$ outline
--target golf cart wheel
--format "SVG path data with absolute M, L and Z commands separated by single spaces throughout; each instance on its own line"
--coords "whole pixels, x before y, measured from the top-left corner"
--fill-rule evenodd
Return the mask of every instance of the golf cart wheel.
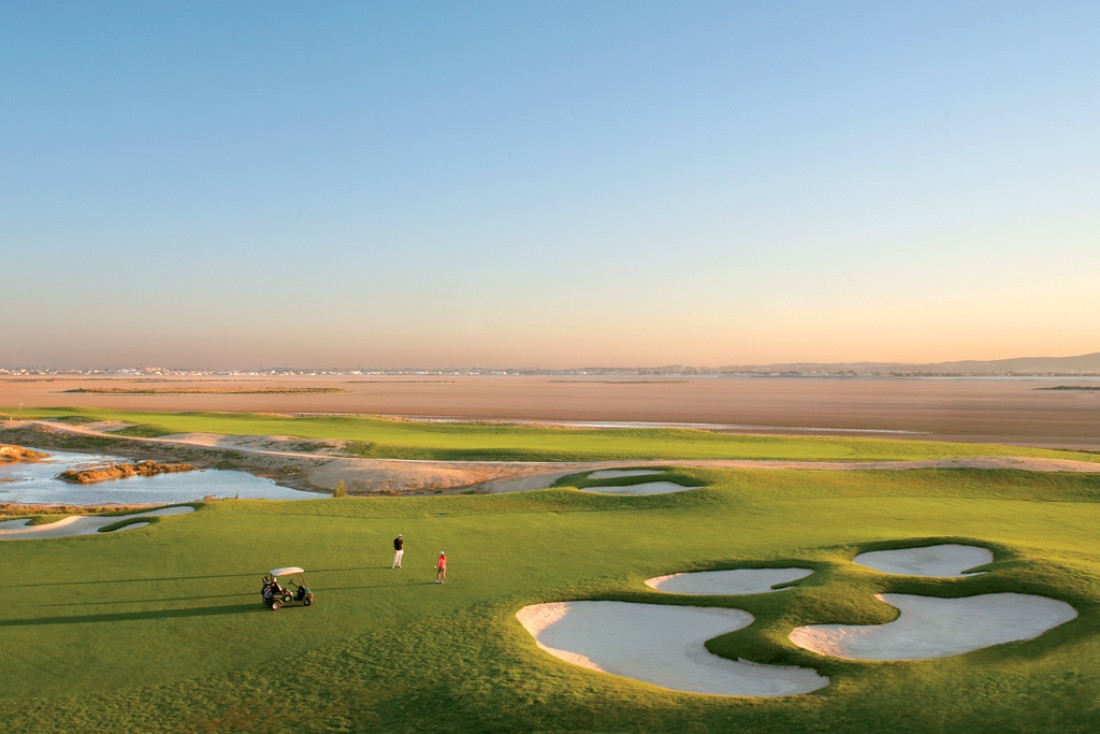
M 270 608 L 274 611 L 278 610 L 282 605 L 280 601 L 278 600 L 273 600 L 270 605 Z
M 312 597 L 305 597 L 302 602 L 304 606 L 311 606 L 313 602 L 313 601 Z

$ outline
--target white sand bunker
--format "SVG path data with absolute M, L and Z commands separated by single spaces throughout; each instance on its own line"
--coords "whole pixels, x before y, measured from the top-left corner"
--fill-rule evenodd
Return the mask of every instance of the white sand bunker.
M 683 486 L 666 480 L 657 482 L 650 482 L 633 485 L 615 486 L 599 486 L 587 487 L 582 491 L 606 494 L 623 495 L 653 495 L 680 492 L 698 489 L 702 487 Z
M 646 585 L 656 590 L 664 592 L 693 595 L 740 595 L 773 592 L 775 585 L 787 583 L 809 576 L 813 573 L 813 569 L 795 568 L 768 568 L 766 569 L 743 569 L 675 574 L 652 578 L 645 581 Z
M 789 637 L 797 646 L 823 655 L 856 660 L 907 660 L 953 656 L 1004 643 L 1033 639 L 1045 632 L 1077 617 L 1077 611 L 1067 603 L 1047 597 L 1014 593 L 996 593 L 955 599 L 899 594 L 882 594 L 875 597 L 901 611 L 898 620 L 882 625 L 814 625 L 796 628 Z
M 885 573 L 948 578 L 970 575 L 979 575 L 983 572 L 968 575 L 963 571 L 993 562 L 993 554 L 988 548 L 956 544 L 942 544 L 924 547 L 866 552 L 856 556 L 853 562 Z
M 659 605 L 603 601 L 579 601 L 534 605 L 523 608 L 516 615 L 541 648 L 558 658 L 582 667 L 630 678 L 677 691 L 728 696 L 778 696 L 810 692 L 825 687 L 829 681 L 812 669 L 758 664 L 745 661 L 734 661 L 709 653 L 704 646 L 705 640 L 748 626 L 753 620 L 753 616 L 743 610 Z
M 659 475 L 665 472 L 659 469 L 628 469 L 626 470 L 600 470 L 588 474 L 588 479 L 622 478 L 620 477 L 648 476 Z
M 150 521 L 140 521 L 122 527 L 112 532 L 121 532 L 135 529 L 148 526 L 152 524 Z
M 97 534 L 101 528 L 130 518 L 177 515 L 191 512 L 195 509 L 190 506 L 172 506 L 132 514 L 108 516 L 71 516 L 50 524 L 30 526 L 27 519 L 0 522 L 0 540 L 25 540 L 76 536 L 81 535 Z M 113 532 L 128 530 L 149 525 L 149 522 L 131 524 Z

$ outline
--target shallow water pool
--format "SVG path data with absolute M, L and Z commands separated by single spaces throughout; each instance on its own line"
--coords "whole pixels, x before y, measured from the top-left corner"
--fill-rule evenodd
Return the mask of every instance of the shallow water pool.
M 46 451 L 51 457 L 39 462 L 17 463 L 0 467 L 0 503 L 97 505 L 102 504 L 140 504 L 147 503 L 168 504 L 201 500 L 206 497 L 254 499 L 315 499 L 323 495 L 278 486 L 275 481 L 239 471 L 207 470 L 114 480 L 88 485 L 69 484 L 57 478 L 59 474 L 73 468 L 110 462 L 129 461 L 120 457 L 97 454 Z

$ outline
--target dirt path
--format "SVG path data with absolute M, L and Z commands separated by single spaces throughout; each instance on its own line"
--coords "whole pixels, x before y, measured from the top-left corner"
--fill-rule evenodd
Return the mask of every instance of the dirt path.
M 119 428 L 94 424 L 74 425 L 38 420 L 21 422 L 47 433 L 120 441 L 120 452 L 127 445 L 188 448 L 243 458 L 237 463 L 248 471 L 271 476 L 283 472 L 293 480 L 280 476 L 280 482 L 303 489 L 332 490 L 342 480 L 350 494 L 495 493 L 539 490 L 570 474 L 605 469 L 671 465 L 688 467 L 784 470 L 853 471 L 887 471 L 933 469 L 979 469 L 1048 472 L 1100 473 L 1100 463 L 1053 459 L 1014 457 L 976 457 L 927 460 L 854 462 L 750 460 L 632 460 L 559 462 L 450 461 L 405 459 L 369 459 L 334 456 L 324 451 L 334 448 L 322 442 L 313 442 L 322 448 L 314 451 L 296 451 L 273 447 L 304 442 L 300 439 L 275 436 L 231 436 L 216 434 L 184 434 L 152 438 L 114 435 L 104 428 Z

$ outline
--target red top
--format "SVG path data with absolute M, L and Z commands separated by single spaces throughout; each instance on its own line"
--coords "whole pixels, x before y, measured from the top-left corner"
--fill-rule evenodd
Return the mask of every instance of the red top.
M 437 567 L 445 569 L 447 565 L 447 560 L 445 555 L 441 555 L 438 560 Z

